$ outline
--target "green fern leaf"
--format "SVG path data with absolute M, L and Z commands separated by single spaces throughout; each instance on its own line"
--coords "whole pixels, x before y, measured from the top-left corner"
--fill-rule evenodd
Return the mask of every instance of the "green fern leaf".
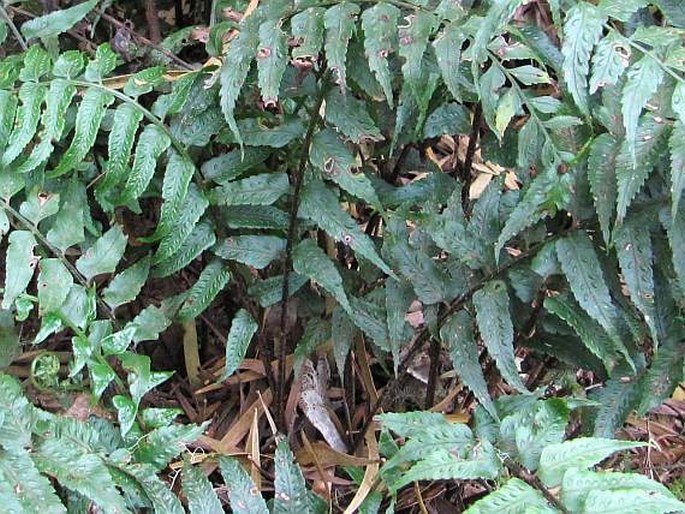
M 124 465 L 119 467 L 123 472 L 134 477 L 139 483 L 144 492 L 145 496 L 149 499 L 155 512 L 167 514 L 185 514 L 182 504 L 173 492 L 169 488 L 167 484 L 157 477 L 155 470 L 152 466 L 146 464 L 136 463 Z
M 228 457 L 220 456 L 219 458 L 220 470 L 229 493 L 230 502 L 232 511 L 237 514 L 270 514 L 267 505 L 256 486 L 250 477 L 241 466 L 237 460 Z
M 286 240 L 277 236 L 263 235 L 238 235 L 227 238 L 217 247 L 213 249 L 214 253 L 224 259 L 236 261 L 258 269 L 263 269 L 268 266 L 271 262 L 279 258 L 286 248 Z
M 209 203 L 202 192 L 196 185 L 191 183 L 188 188 L 187 194 L 184 200 L 183 204 L 185 208 L 180 210 L 179 217 L 170 224 L 167 234 L 161 240 L 154 257 L 154 263 L 158 264 L 176 253 L 189 236 L 196 226 L 209 205 Z M 152 241 L 157 239 L 157 232 L 151 237 Z M 157 230 L 161 230 L 162 225 L 161 220 Z
M 333 310 L 331 317 L 331 338 L 335 363 L 342 383 L 344 383 L 345 369 L 346 362 L 353 344 L 353 338 L 358 332 L 346 311 L 340 306 L 336 306 Z
M 488 514 L 493 512 L 497 512 L 503 514 L 525 514 L 533 512 L 537 514 L 553 514 L 559 512 L 550 506 L 545 498 L 539 491 L 517 478 L 511 478 L 501 487 L 476 502 L 464 512 L 467 514 Z
M 303 187 L 300 206 L 299 215 L 309 219 L 315 223 L 337 241 L 345 243 L 388 275 L 396 276 L 378 254 L 372 240 L 364 233 L 360 229 L 351 217 L 340 208 L 338 200 L 332 192 L 319 180 L 313 180 Z
M 3 509 L 7 512 L 43 512 L 47 514 L 60 514 L 68 512 L 57 496 L 49 480 L 39 472 L 27 451 L 22 449 L 0 449 L 0 497 L 3 502 Z
M 280 84 L 287 65 L 287 58 L 286 37 L 280 26 L 280 20 L 269 20 L 262 23 L 259 28 L 259 48 L 256 55 L 258 74 L 258 85 L 262 95 L 262 99 L 266 107 L 273 107 L 278 103 Z
M 355 143 L 360 143 L 370 141 L 380 141 L 384 139 L 380 131 L 375 124 L 368 111 L 364 102 L 351 95 L 344 95 L 337 89 L 333 89 L 326 95 L 326 109 L 325 116 L 326 120 L 333 125 L 348 139 Z M 316 134 L 315 138 L 319 136 L 322 132 Z
M 453 449 L 444 449 L 437 451 L 424 451 L 422 460 L 417 463 L 407 471 L 403 472 L 398 480 L 388 485 L 389 489 L 394 493 L 410 483 L 421 480 L 459 480 L 494 479 L 498 476 L 500 468 L 500 461 L 495 449 L 489 441 L 482 441 L 474 445 L 468 455 L 463 458 L 459 458 L 453 454 Z
M 193 442 L 205 431 L 203 426 L 192 425 L 172 424 L 173 425 L 164 426 L 157 428 L 146 434 L 145 438 L 137 445 L 134 452 L 134 456 L 137 462 L 152 465 L 158 472 L 166 467 L 172 459 L 176 458 L 185 448 L 185 444 Z
M 344 1 L 328 9 L 324 15 L 325 39 L 324 46 L 328 67 L 333 73 L 335 82 L 339 85 L 342 91 L 347 90 L 346 73 L 346 63 L 348 44 L 355 31 L 355 27 L 356 17 L 359 13 L 360 9 L 358 5 Z
M 490 396 L 479 360 L 477 346 L 473 332 L 473 322 L 471 316 L 466 311 L 460 311 L 451 315 L 441 329 L 440 334 L 442 341 L 447 345 L 452 363 L 460 379 L 472 392 L 477 399 L 494 419 L 498 420 L 498 415 L 494 404 Z
M 240 309 L 235 315 L 233 319 L 226 343 L 225 358 L 225 367 L 222 375 L 221 380 L 227 379 L 237 370 L 244 359 L 251 340 L 259 327 L 257 323 L 245 309 Z
M 425 87 L 425 81 L 422 80 L 422 65 L 423 57 L 427 47 L 428 41 L 434 29 L 435 17 L 429 13 L 420 11 L 405 17 L 407 24 L 399 26 L 398 36 L 399 42 L 399 55 L 405 60 L 402 66 L 402 73 L 405 80 L 409 85 L 416 98 L 420 98 L 423 96 L 422 92 Z
M 40 45 L 31 45 L 23 56 L 23 66 L 19 74 L 19 80 L 23 82 L 38 82 L 44 75 L 48 74 L 50 70 L 51 60 L 50 56 L 46 50 Z
M 117 107 L 114 113 L 112 128 L 109 135 L 108 144 L 109 159 L 106 165 L 106 174 L 102 182 L 97 190 L 106 191 L 123 181 L 130 173 L 129 164 L 136 133 L 143 116 L 141 110 L 130 104 L 124 103 Z
M 497 127 L 495 122 L 498 102 L 500 98 L 502 88 L 506 82 L 506 78 L 498 67 L 492 66 L 480 77 L 479 92 L 485 121 L 491 129 L 497 133 Z
M 250 296 L 256 299 L 262 307 L 266 308 L 279 302 L 282 300 L 283 280 L 283 275 L 276 275 L 266 279 L 258 281 L 248 289 Z M 292 296 L 308 282 L 307 277 L 294 273 L 290 273 L 288 279 L 288 290 L 289 296 Z
M 655 291 L 652 264 L 652 248 L 649 224 L 645 223 L 644 218 L 635 216 L 629 219 L 615 230 L 615 246 L 622 274 L 631 299 L 643 315 L 646 323 L 650 329 L 654 343 L 658 344 L 656 324 L 656 313 L 654 299 Z
M 473 434 L 470 428 L 463 424 L 447 422 L 444 416 L 435 416 L 435 423 L 427 424 L 410 430 L 411 436 L 399 450 L 384 465 L 381 474 L 387 474 L 387 471 L 404 463 L 423 460 L 428 455 L 443 451 L 459 458 L 464 458 L 474 443 Z M 397 426 L 396 420 L 379 416 L 380 421 L 391 430 L 395 431 L 395 428 L 403 429 L 402 425 Z M 417 420 L 410 418 L 400 419 L 403 425 Z M 415 413 L 416 417 L 421 418 L 422 413 Z M 424 417 L 423 422 L 427 421 Z
M 1 307 L 6 310 L 10 309 L 15 300 L 19 295 L 24 293 L 34 273 L 39 257 L 34 255 L 33 250 L 37 243 L 32 233 L 28 231 L 14 230 L 9 236 L 9 246 L 6 253 L 5 272 L 5 287 Z
M 365 54 L 371 70 L 381 86 L 390 107 L 393 108 L 393 97 L 392 76 L 387 58 L 395 49 L 397 45 L 397 24 L 401 11 L 393 5 L 381 2 L 363 11 L 361 18 L 364 35 L 364 42 Z
M 77 269 L 89 280 L 97 275 L 113 272 L 124 254 L 127 242 L 127 237 L 123 232 L 121 225 L 115 225 L 94 243 L 75 263 Z
M 252 176 L 227 183 L 219 188 L 215 188 L 210 194 L 210 202 L 219 205 L 268 205 L 272 204 L 289 191 L 289 181 L 287 173 L 266 173 Z
M 66 325 L 76 326 L 83 330 L 94 320 L 96 312 L 96 306 L 94 293 L 94 289 L 89 289 L 79 284 L 73 284 L 69 290 L 67 298 L 62 306 L 59 310 L 59 314 Z
M 495 131 L 500 141 L 504 136 L 505 131 L 514 116 L 521 113 L 522 105 L 521 98 L 518 92 L 513 88 L 511 88 L 499 98 L 495 114 Z
M 557 241 L 556 246 L 559 261 L 575 298 L 584 310 L 604 328 L 614 341 L 625 353 L 625 348 L 617 335 L 616 322 L 616 309 L 611 300 L 611 295 L 604 279 L 602 268 L 591 241 L 587 234 L 583 232 L 576 232 Z
M 593 48 L 602 36 L 603 26 L 607 19 L 606 15 L 602 10 L 591 4 L 584 2 L 575 5 L 568 11 L 564 26 L 564 37 L 562 47 L 562 53 L 564 57 L 563 74 L 568 88 L 576 104 L 584 115 L 589 116 L 590 112 L 588 104 L 587 75 L 589 71 L 590 57 Z
M 617 222 L 620 223 L 625 217 L 629 206 L 653 170 L 660 157 L 665 153 L 666 138 L 668 133 L 668 128 L 662 119 L 651 115 L 646 115 L 642 119 L 637 131 L 637 142 L 634 149 L 637 162 L 632 156 L 629 139 L 624 140 L 616 160 L 616 174 L 618 186 L 617 195 Z
M 425 427 L 438 426 L 444 426 L 449 423 L 443 414 L 429 411 L 413 411 L 415 412 L 395 413 L 385 413 L 375 416 L 376 420 L 381 422 L 382 426 L 394 432 L 400 437 L 411 438 L 418 436 L 425 430 Z
M 685 184 L 685 147 L 682 143 L 685 139 L 685 123 L 681 120 L 677 120 L 674 125 L 669 141 L 669 147 L 671 155 L 671 188 L 672 208 L 671 214 L 674 219 L 679 209 L 680 201 Z
M 622 112 L 626 135 L 627 148 L 632 158 L 633 167 L 637 167 L 638 161 L 637 147 L 640 143 L 642 134 L 638 133 L 638 124 L 641 112 L 649 100 L 658 90 L 665 76 L 664 71 L 657 60 L 649 55 L 645 55 L 627 71 L 627 79 L 622 91 Z
M 426 305 L 435 304 L 441 302 L 446 298 L 448 286 L 448 279 L 442 270 L 428 254 L 410 246 L 407 240 L 408 236 L 405 227 L 405 221 L 397 218 L 389 219 L 387 238 L 384 247 L 384 255 L 398 271 L 412 286 L 420 301 Z
M 200 255 L 205 250 L 214 245 L 216 238 L 213 228 L 208 222 L 201 222 L 195 226 L 179 248 L 167 258 L 155 262 L 155 268 L 152 274 L 156 277 L 165 277 L 183 268 Z
M 60 198 L 60 208 L 54 219 L 53 224 L 47 233 L 47 240 L 52 244 L 63 252 L 72 245 L 82 242 L 85 238 L 84 231 L 84 207 L 88 205 L 85 187 L 78 177 L 74 177 L 66 186 L 64 193 Z
M 660 344 L 653 357 L 648 370 L 641 378 L 639 386 L 643 396 L 637 409 L 641 415 L 658 406 L 670 397 L 684 377 L 683 368 L 685 364 L 685 353 L 677 337 L 673 337 Z
M 137 143 L 135 153 L 133 166 L 129 174 L 122 193 L 121 203 L 126 203 L 134 201 L 142 195 L 146 189 L 152 178 L 156 169 L 158 159 L 171 143 L 169 136 L 160 128 L 155 125 L 147 125 L 141 134 Z
M 609 243 L 611 235 L 611 224 L 614 213 L 617 194 L 615 172 L 615 163 L 620 147 L 618 143 L 612 135 L 605 133 L 597 137 L 592 143 L 588 160 L 588 178 L 604 241 Z
M 473 302 L 476 309 L 476 319 L 481 336 L 489 353 L 495 361 L 504 379 L 512 386 L 522 392 L 528 392 L 518 373 L 515 360 L 513 345 L 514 330 L 509 309 L 509 298 L 505 283 L 500 281 L 489 281 L 484 288 L 475 293 L 473 297 Z
M 387 314 L 382 306 L 366 299 L 350 296 L 349 298 L 352 311 L 350 317 L 354 324 L 383 350 L 388 351 L 389 349 L 388 339 Z
M 15 113 L 18 101 L 17 100 L 17 95 L 10 91 L 0 90 L 0 152 L 4 150 L 14 126 Z
M 299 274 L 307 277 L 315 282 L 334 297 L 347 313 L 351 313 L 352 309 L 343 286 L 342 278 L 334 264 L 317 244 L 312 239 L 305 239 L 296 246 L 293 251 L 293 269 Z
M 597 44 L 592 60 L 592 72 L 589 84 L 589 90 L 590 94 L 594 94 L 599 88 L 615 85 L 628 65 L 631 54 L 630 46 L 625 43 L 625 39 L 617 33 L 611 32 Z
M 474 37 L 472 46 L 470 51 L 472 55 L 472 74 L 475 80 L 479 77 L 479 66 L 487 60 L 488 45 L 495 35 L 499 35 L 502 31 L 502 27 L 511 20 L 519 7 L 524 4 L 524 0 L 503 0 L 491 4 L 484 19 L 480 20 Z
M 122 305 L 131 302 L 137 297 L 146 281 L 150 270 L 150 257 L 146 256 L 125 270 L 115 276 L 106 288 L 102 291 L 102 298 L 109 307 L 113 310 Z
M 609 16 L 624 22 L 628 22 L 632 16 L 637 10 L 646 6 L 649 2 L 646 0 L 601 0 L 598 7 Z
M 535 178 L 524 193 L 522 198 L 507 219 L 495 245 L 495 255 L 497 260 L 504 245 L 513 237 L 526 228 L 534 224 L 539 220 L 555 211 L 555 205 L 547 199 L 555 189 L 561 186 L 561 181 L 553 168 L 547 168 Z
M 319 56 L 323 42 L 323 20 L 325 9 L 318 7 L 310 7 L 292 17 L 291 20 L 291 33 L 293 37 L 299 44 L 292 49 L 292 56 L 295 61 L 308 62 L 315 62 Z
M 45 15 L 30 20 L 24 23 L 21 27 L 21 32 L 27 39 L 36 38 L 44 39 L 56 36 L 69 30 L 77 23 L 83 20 L 88 13 L 95 8 L 99 0 L 89 0 L 71 7 L 57 10 Z
M 544 300 L 544 308 L 564 321 L 574 330 L 588 350 L 598 357 L 609 371 L 613 368 L 616 360 L 614 344 L 612 340 L 599 323 L 585 313 L 579 305 L 572 298 L 566 295 L 555 297 L 549 297 Z
M 43 84 L 28 83 L 24 83 L 19 90 L 18 96 L 21 103 L 16 114 L 16 120 L 14 120 L 14 129 L 10 135 L 9 139 L 2 158 L 2 165 L 7 166 L 13 162 L 22 152 L 33 138 L 34 138 L 40 117 L 40 111 L 46 92 L 46 88 Z
M 20 384 L 12 377 L 0 372 L 0 411 L 3 417 L 2 428 L 0 432 L 0 444 L 5 450 L 22 452 L 27 448 L 32 447 L 32 431 L 37 420 L 37 413 L 33 405 L 28 402 L 24 395 Z
M 203 471 L 197 467 L 192 465 L 189 461 L 185 461 L 182 473 L 182 484 L 183 492 L 188 502 L 188 507 L 191 514 L 213 514 L 223 512 L 223 509 L 211 483 Z
M 555 487 L 561 484 L 565 472 L 572 468 L 588 468 L 595 465 L 614 453 L 625 450 L 646 446 L 647 443 L 597 438 L 579 438 L 546 446 L 542 451 L 538 476 L 549 487 Z
M 440 69 L 445 84 L 452 95 L 457 101 L 461 101 L 461 88 L 459 80 L 459 67 L 461 60 L 461 47 L 466 39 L 466 35 L 462 28 L 454 22 L 440 32 L 432 44 L 435 50 L 438 65 Z
M 679 501 L 672 495 L 665 496 L 656 494 L 652 491 L 637 489 L 623 488 L 619 490 L 605 491 L 590 491 L 584 503 L 583 512 L 589 514 L 598 514 L 610 512 L 619 512 L 627 514 L 640 514 L 647 512 L 658 514 L 666 514 L 678 511 L 682 512 L 685 507 L 685 503 Z
M 48 176 L 58 177 L 74 169 L 85 157 L 93 146 L 107 108 L 114 100 L 114 97 L 110 94 L 98 89 L 91 88 L 86 91 L 81 102 L 76 118 L 74 135 L 70 146 L 64 153 L 58 165 Z
M 27 219 L 32 224 L 36 226 L 44 219 L 54 215 L 59 211 L 60 195 L 51 193 L 40 192 L 37 188 L 26 194 L 27 198 L 20 206 L 19 211 L 23 217 Z
M 219 184 L 223 184 L 239 178 L 247 172 L 258 167 L 268 158 L 271 153 L 270 148 L 258 147 L 246 147 L 241 150 L 238 148 L 217 156 L 204 162 L 201 167 L 202 174 L 206 180 L 210 180 Z
M 69 50 L 61 53 L 57 58 L 53 67 L 52 73 L 55 77 L 59 77 L 73 80 L 81 74 L 85 65 L 83 53 L 77 50 Z
M 118 357 L 121 363 L 126 370 L 130 372 L 128 377 L 129 389 L 134 405 L 138 406 L 143 396 L 155 387 L 167 380 L 174 372 L 152 372 L 150 369 L 150 358 L 145 355 L 141 355 L 130 352 L 125 352 Z
M 685 123 L 685 84 L 682 82 L 678 82 L 674 90 L 671 101 L 671 106 L 673 110 L 678 116 L 681 123 Z
M 40 271 L 38 277 L 38 299 L 41 312 L 43 314 L 54 311 L 61 307 L 66 299 L 70 287 L 73 283 L 73 279 L 70 273 L 60 259 L 54 258 L 41 260 L 40 267 Z
M 500 438 L 507 447 L 507 451 L 518 455 L 518 459 L 525 468 L 534 472 L 538 467 L 542 449 L 547 445 L 563 441 L 570 418 L 570 410 L 565 401 L 557 398 L 546 400 L 533 402 L 529 408 L 520 408 L 512 414 L 503 418 L 500 427 Z
M 111 47 L 108 42 L 97 47 L 95 55 L 95 58 L 88 63 L 84 74 L 85 79 L 91 82 L 99 82 L 114 70 L 117 64 L 118 56 Z
M 130 322 L 126 325 L 125 329 L 129 327 L 135 327 L 135 333 L 133 337 L 133 342 L 137 343 L 142 341 L 158 339 L 159 334 L 171 325 L 171 321 L 166 315 L 163 309 L 153 305 L 150 305 L 144 309 Z
M 237 126 L 242 138 L 242 144 L 249 146 L 266 146 L 276 148 L 280 148 L 284 147 L 296 139 L 304 137 L 305 131 L 305 126 L 300 118 L 292 116 L 287 116 L 282 123 L 273 127 L 268 127 L 260 120 L 256 118 L 250 118 L 238 121 Z
M 446 207 L 440 216 L 429 220 L 426 226 L 425 230 L 440 248 L 450 253 L 471 268 L 476 269 L 494 260 L 491 256 L 484 255 L 484 249 L 479 244 L 480 235 L 474 233 L 473 227 L 466 226 L 466 221 L 461 204 L 461 187 L 456 187 L 447 202 Z M 483 220 L 480 201 L 474 208 L 473 221 Z M 496 206 L 493 212 L 497 212 Z
M 564 474 L 561 486 L 561 498 L 564 505 L 572 512 L 581 512 L 585 506 L 588 495 L 593 491 L 601 492 L 627 489 L 628 490 L 639 490 L 652 493 L 660 497 L 670 498 L 672 496 L 668 489 L 659 483 L 642 475 L 634 473 L 623 473 L 602 471 L 598 472 L 572 468 Z M 639 502 L 635 504 L 627 504 L 626 508 L 643 504 Z
M 389 278 L 385 284 L 385 305 L 387 316 L 388 338 L 392 353 L 395 376 L 397 377 L 401 358 L 400 350 L 411 337 L 411 332 L 405 316 L 408 311 L 415 296 L 413 289 L 409 283 Z M 349 330 L 347 334 L 341 334 L 341 339 L 348 336 L 350 347 L 352 342 L 351 338 L 352 334 Z M 335 336 L 336 325 L 333 323 L 334 328 L 333 332 Z M 346 322 L 351 322 L 345 314 Z M 334 353 L 336 340 L 334 336 Z M 335 319 L 335 311 L 332 319 Z
M 685 210 L 681 204 L 678 213 L 670 219 L 664 220 L 664 225 L 666 228 L 670 247 L 672 251 L 672 263 L 678 283 L 678 290 L 680 295 L 685 294 L 685 260 L 680 257 L 685 249 Z
M 76 87 L 66 80 L 56 78 L 51 83 L 46 96 L 46 107 L 42 117 L 43 130 L 40 136 L 40 142 L 32 151 L 30 155 L 17 169 L 17 173 L 25 173 L 38 168 L 47 161 L 53 150 L 53 142 L 61 139 L 65 127 L 66 119 L 65 113 L 76 93 Z
M 176 150 L 170 150 L 168 163 L 165 171 L 162 189 L 162 197 L 164 201 L 161 208 L 159 223 L 155 231 L 155 237 L 161 237 L 167 235 L 184 215 L 183 208 L 188 206 L 187 202 L 192 201 L 189 194 L 188 190 L 190 182 L 196 170 L 194 163 L 187 158 L 183 157 Z
M 199 71 L 186 74 L 174 82 L 170 94 L 159 96 L 151 108 L 153 114 L 162 120 L 172 114 L 177 114 L 181 112 L 190 97 L 195 83 L 202 72 Z
M 188 296 L 179 310 L 177 317 L 180 322 L 186 322 L 193 319 L 206 310 L 214 299 L 223 289 L 230 279 L 231 275 L 222 261 L 217 259 L 211 262 L 204 268 L 197 281 L 188 292 Z
M 126 506 L 116 487 L 104 461 L 95 454 L 89 453 L 82 447 L 66 437 L 46 439 L 33 453 L 33 459 L 40 471 L 53 477 L 64 487 L 76 491 L 97 504 L 104 512 L 113 514 L 126 511 Z
M 310 508 L 306 485 L 302 472 L 296 463 L 293 454 L 288 445 L 287 441 L 284 437 L 278 444 L 275 454 L 275 466 L 274 499 L 273 514 L 308 514 L 313 512 Z
M 139 96 L 140 96 L 150 92 L 156 87 L 163 82 L 164 78 L 165 68 L 161 66 L 156 66 L 152 67 L 146 68 L 129 77 L 124 87 L 124 94 L 137 100 Z
M 220 86 L 220 105 L 230 129 L 238 141 L 242 146 L 242 141 L 235 117 L 235 109 L 236 103 L 246 79 L 259 44 L 258 29 L 258 16 L 249 16 L 242 22 L 238 36 L 231 43 L 229 49 L 224 58 L 219 77 Z
M 378 210 L 382 209 L 381 203 L 368 177 L 364 173 L 352 174 L 352 168 L 357 168 L 357 163 L 353 154 L 332 129 L 326 129 L 319 132 L 313 137 L 309 157 L 311 164 L 320 170 L 325 177 L 336 183 L 343 189 L 352 195 L 363 200 Z M 346 101 L 340 99 L 341 103 Z

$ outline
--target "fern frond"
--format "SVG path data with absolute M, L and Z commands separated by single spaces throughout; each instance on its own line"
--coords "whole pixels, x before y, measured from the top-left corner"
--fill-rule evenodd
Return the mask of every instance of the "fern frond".
M 588 103 L 587 76 L 589 71 L 590 55 L 595 45 L 601 38 L 604 24 L 607 19 L 606 14 L 598 7 L 586 2 L 580 2 L 573 6 L 566 15 L 564 26 L 564 36 L 562 48 L 564 59 L 563 67 L 564 77 L 568 88 L 576 104 L 584 115 L 589 116 L 590 112 Z
M 57 167 L 49 173 L 49 177 L 58 177 L 70 171 L 84 159 L 93 146 L 107 107 L 113 103 L 115 97 L 104 91 L 93 88 L 86 91 L 80 104 L 76 118 L 74 135 L 70 146 L 64 153 Z
M 361 16 L 362 27 L 364 34 L 364 42 L 365 54 L 368 60 L 370 68 L 381 86 L 390 107 L 393 108 L 393 84 L 388 59 L 391 54 L 397 47 L 397 33 L 396 29 L 398 20 L 401 13 L 397 7 L 388 3 L 378 3 L 372 7 L 364 10 Z
M 346 67 L 347 51 L 349 42 L 355 31 L 356 18 L 360 11 L 359 5 L 350 2 L 344 1 L 330 8 L 325 12 L 324 17 L 325 36 L 324 47 L 328 63 L 328 67 L 334 75 L 334 79 L 342 91 L 347 89 Z

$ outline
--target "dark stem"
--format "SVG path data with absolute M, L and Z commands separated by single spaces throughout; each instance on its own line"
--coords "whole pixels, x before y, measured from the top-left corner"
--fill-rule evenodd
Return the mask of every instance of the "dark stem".
M 435 338 L 432 338 L 430 343 L 429 352 L 430 364 L 427 388 L 426 390 L 425 407 L 426 409 L 430 409 L 434 403 L 439 371 L 439 363 L 441 351 L 441 344 L 439 340 Z
M 531 473 L 509 457 L 506 455 L 503 461 L 508 470 L 514 475 L 525 482 L 532 487 L 539 491 L 552 506 L 564 514 L 570 514 L 568 510 L 551 492 L 542 482 L 538 476 Z
M 475 107 L 473 115 L 472 126 L 466 153 L 464 160 L 461 176 L 462 184 L 462 207 L 465 214 L 468 215 L 469 209 L 469 195 L 472 178 L 472 169 L 474 156 L 482 122 L 482 107 L 479 102 Z
M 154 49 L 158 51 L 182 67 L 190 71 L 195 71 L 196 68 L 163 47 L 142 35 L 134 31 L 123 22 L 103 11 L 100 13 L 102 18 L 109 23 L 118 28 L 124 28 L 129 31 L 132 36 L 138 41 L 144 45 Z
M 275 406 L 280 424 L 284 427 L 285 409 L 286 360 L 288 344 L 288 327 L 287 323 L 289 302 L 289 278 L 292 265 L 292 253 L 296 238 L 297 216 L 305 169 L 309 159 L 309 148 L 320 119 L 319 114 L 324 98 L 326 89 L 324 83 L 325 78 L 321 77 L 320 82 L 321 86 L 314 106 L 310 114 L 309 126 L 303 141 L 302 151 L 298 165 L 292 174 L 293 192 L 290 208 L 286 247 L 283 262 L 282 305 L 280 321 L 280 343 L 278 351 L 278 376 Z

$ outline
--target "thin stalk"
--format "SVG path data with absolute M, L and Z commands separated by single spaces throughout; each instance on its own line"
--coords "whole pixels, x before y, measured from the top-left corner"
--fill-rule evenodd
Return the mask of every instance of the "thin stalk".
M 326 90 L 325 76 L 320 79 L 321 85 L 313 108 L 310 114 L 309 125 L 303 142 L 302 151 L 297 167 L 292 174 L 293 194 L 290 207 L 288 233 L 283 264 L 282 307 L 280 321 L 280 332 L 281 340 L 278 355 L 278 379 L 276 397 L 276 408 L 282 422 L 284 415 L 284 408 L 286 373 L 287 335 L 287 323 L 289 299 L 289 278 L 292 265 L 292 251 L 296 239 L 297 215 L 305 169 L 309 159 L 309 148 L 320 120 L 319 112 L 324 100 Z
M 28 48 L 26 41 L 11 19 L 2 5 L 0 5 L 0 16 L 5 22 L 9 28 L 15 38 L 23 50 L 26 51 Z

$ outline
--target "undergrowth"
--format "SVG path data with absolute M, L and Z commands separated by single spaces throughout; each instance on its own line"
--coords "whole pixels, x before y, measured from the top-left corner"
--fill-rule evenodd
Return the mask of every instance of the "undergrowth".
M 0 7 L 0 36 L 9 52 L 0 62 L 0 222 L 5 256 L 0 364 L 8 374 L 0 375 L 0 497 L 7 512 L 84 512 L 91 501 L 104 511 L 216 512 L 326 512 L 329 504 L 306 483 L 346 477 L 349 497 L 328 495 L 336 510 L 392 511 L 403 492 L 422 481 L 446 480 L 488 485 L 477 500 L 461 506 L 469 512 L 674 512 L 685 508 L 665 487 L 641 475 L 598 470 L 594 467 L 613 453 L 642 445 L 613 438 L 631 411 L 643 415 L 663 402 L 683 379 L 685 282 L 685 78 L 684 13 L 678 1 L 611 0 L 362 2 L 270 1 L 232 5 L 231 17 L 208 28 L 204 64 L 191 71 L 159 65 L 122 73 L 123 55 L 106 42 L 90 53 L 69 48 L 67 32 L 85 18 L 94 28 L 106 7 L 92 0 L 22 22 L 10 4 Z M 232 300 L 224 360 L 215 382 L 235 385 L 247 358 L 265 381 L 260 400 L 269 422 L 253 411 L 263 437 L 251 442 L 250 461 L 206 435 L 203 455 L 182 451 L 198 442 L 207 425 L 174 422 L 180 410 L 148 406 L 146 395 L 179 373 L 199 395 L 207 385 L 196 330 L 215 300 L 227 291 Z M 289 411 L 296 403 L 332 451 L 351 454 L 345 466 L 302 475 L 290 447 L 303 445 Z M 77 419 L 33 406 L 24 394 L 37 391 L 82 391 L 108 414 Z M 445 359 L 478 406 L 460 423 L 429 408 L 450 409 L 439 390 Z M 172 325 L 183 326 L 184 369 L 157 371 L 145 351 Z M 387 413 L 423 355 L 431 361 L 421 396 L 405 406 L 425 412 Z M 195 273 L 192 286 L 140 307 L 138 297 L 155 283 Z M 26 354 L 34 355 L 28 389 L 9 376 Z M 344 408 L 326 405 L 327 378 L 342 388 Z M 553 371 L 543 381 L 520 364 L 531 356 Z M 181 488 L 160 479 L 181 468 Z M 351 390 L 366 398 L 360 411 L 355 404 Z M 59 352 L 40 349 L 65 338 Z M 589 393 L 574 379 L 591 376 Z M 259 464 L 260 446 L 273 456 Z

